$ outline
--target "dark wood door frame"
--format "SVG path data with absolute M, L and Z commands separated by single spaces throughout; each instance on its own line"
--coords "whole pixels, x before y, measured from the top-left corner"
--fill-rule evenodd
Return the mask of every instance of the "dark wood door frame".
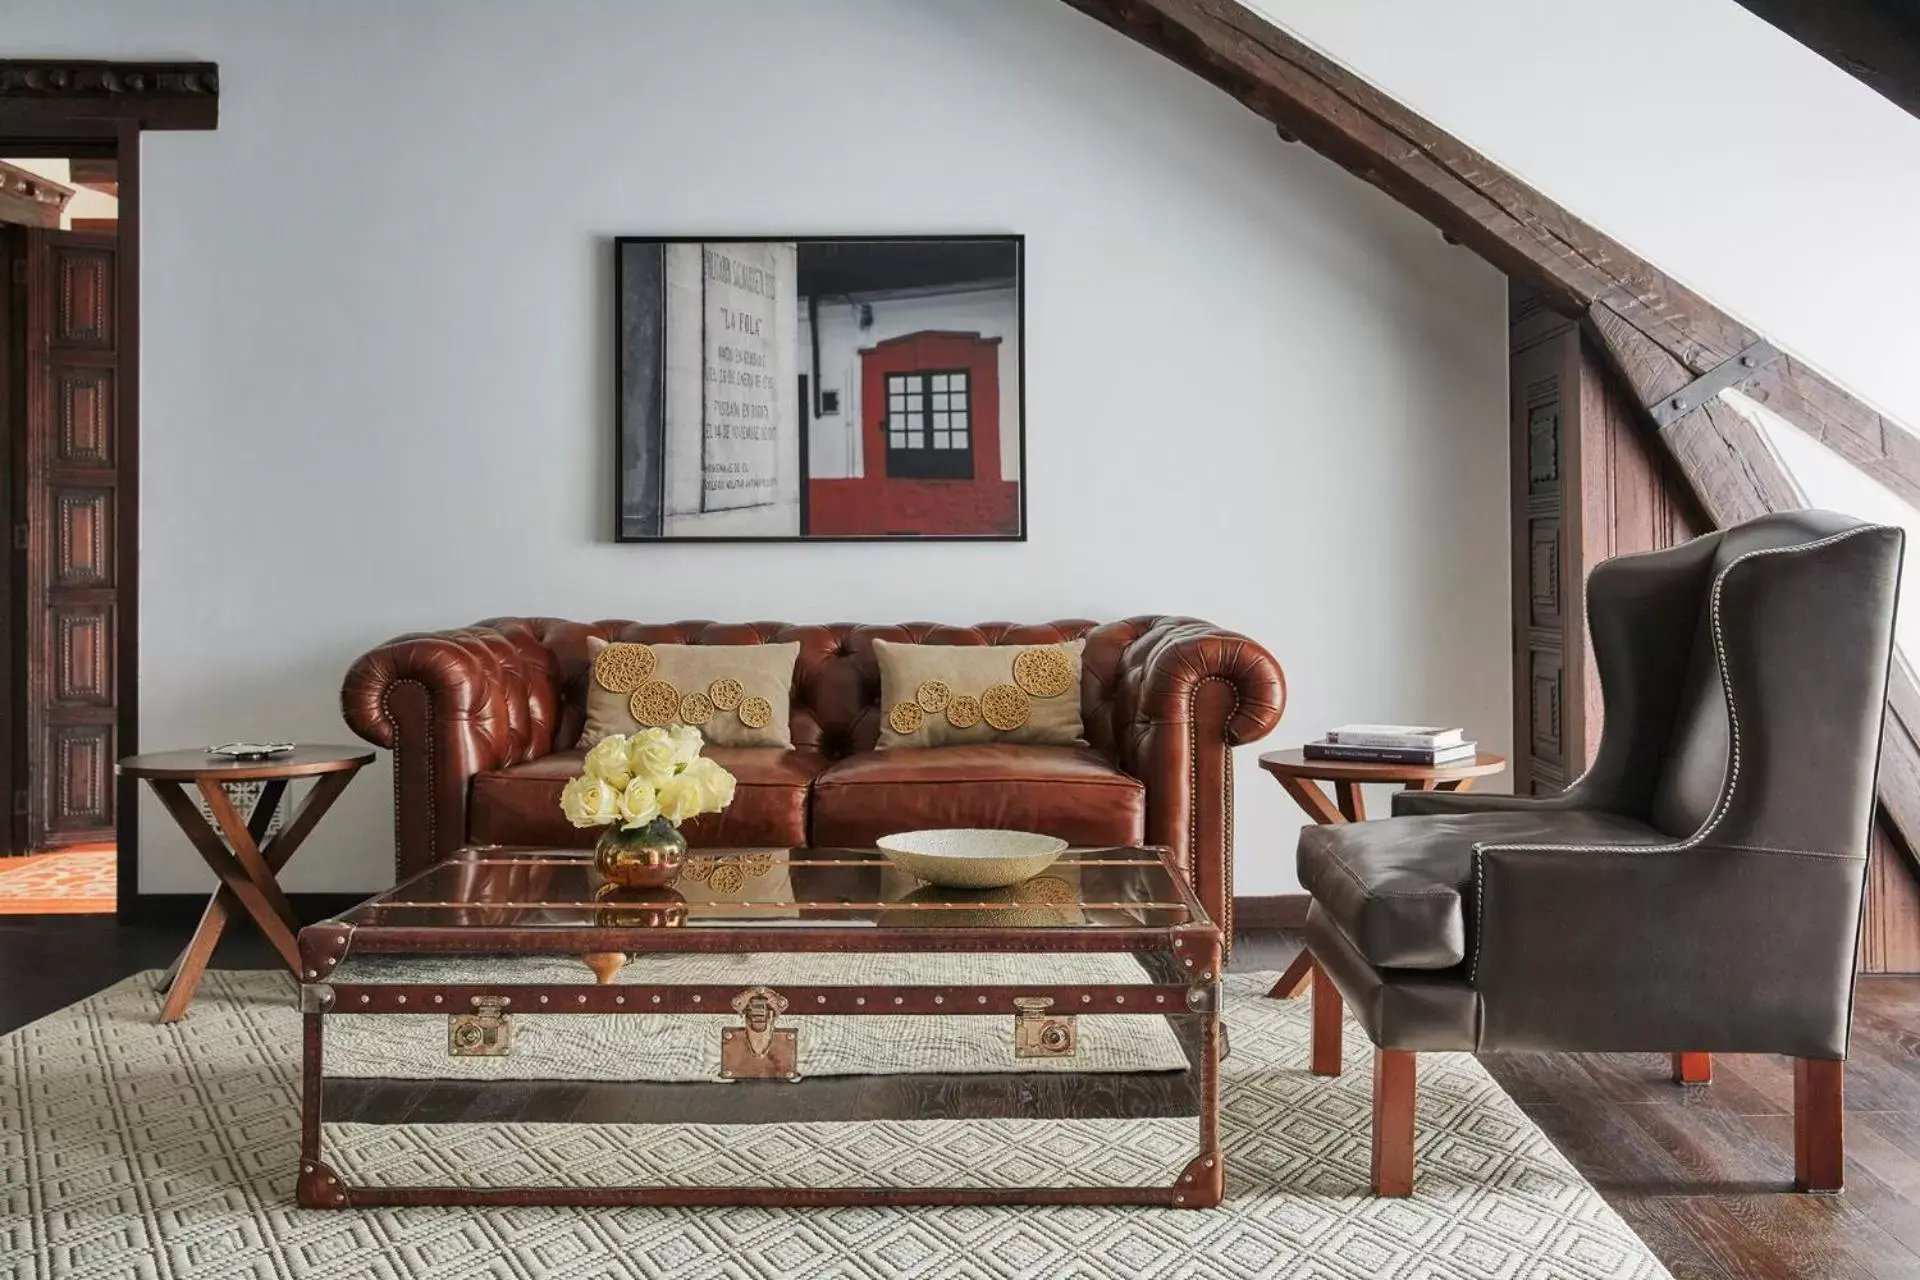
M 119 198 L 118 259 L 115 304 L 119 316 L 121 353 L 115 443 L 118 478 L 112 519 L 120 535 L 116 547 L 116 749 L 122 756 L 139 750 L 138 696 L 140 331 L 139 286 L 141 133 L 150 129 L 211 129 L 217 126 L 218 70 L 211 64 L 64 60 L 0 60 L 0 145 L 13 155 L 113 156 Z M 135 779 L 117 781 L 116 820 L 119 917 L 133 915 L 138 899 L 138 799 Z

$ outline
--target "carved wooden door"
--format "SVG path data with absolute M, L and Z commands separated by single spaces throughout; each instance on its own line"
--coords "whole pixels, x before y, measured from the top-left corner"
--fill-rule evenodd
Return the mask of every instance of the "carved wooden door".
M 1597 674 L 1591 661 L 1584 597 L 1586 577 L 1600 561 L 1616 555 L 1671 546 L 1708 528 L 1671 464 L 1648 449 L 1641 412 L 1576 321 L 1548 310 L 1537 297 L 1515 289 L 1510 301 L 1510 387 L 1513 520 L 1514 790 L 1524 795 L 1558 792 L 1585 770 L 1599 737 L 1603 713 Z
M 31 849 L 114 839 L 116 686 L 115 615 L 117 589 L 114 514 L 118 477 L 114 452 L 120 348 L 116 298 L 117 253 L 115 236 L 35 230 L 24 232 L 26 289 L 24 529 L 15 535 L 25 546 L 26 836 Z

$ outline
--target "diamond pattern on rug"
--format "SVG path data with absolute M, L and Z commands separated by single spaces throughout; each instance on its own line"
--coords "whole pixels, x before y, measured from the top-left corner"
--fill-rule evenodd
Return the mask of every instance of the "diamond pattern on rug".
M 0 1039 L 0 1277 L 316 1278 L 580 1280 L 602 1277 L 772 1279 L 796 1276 L 942 1280 L 1156 1280 L 1161 1277 L 1237 1280 L 1640 1280 L 1668 1273 L 1469 1055 L 1421 1054 L 1418 1194 L 1407 1200 L 1373 1199 L 1367 1188 L 1371 1053 L 1362 1034 L 1348 1034 L 1344 1076 L 1329 1081 L 1307 1073 L 1308 1002 L 1264 1000 L 1274 974 L 1229 977 L 1226 1010 L 1235 1052 L 1223 1067 L 1222 1098 L 1228 1201 L 1207 1211 L 1088 1206 L 905 1208 L 859 1206 L 829 1210 L 612 1208 L 300 1210 L 291 1202 L 298 1143 L 298 1013 L 285 975 L 210 971 L 189 1019 L 161 1027 L 147 974 Z M 558 1148 L 587 1159 L 600 1145 L 584 1125 Z M 962 1140 L 933 1134 L 929 1159 L 954 1159 Z M 481 1129 L 457 1145 L 486 1143 Z
M 13 858 L 0 858 L 0 915 L 49 914 L 112 914 L 116 908 L 117 856 L 113 847 L 93 847 Z

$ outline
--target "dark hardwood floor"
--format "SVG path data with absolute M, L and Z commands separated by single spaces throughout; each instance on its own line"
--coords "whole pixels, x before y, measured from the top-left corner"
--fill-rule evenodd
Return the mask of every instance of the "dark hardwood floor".
M 1671 1085 L 1663 1055 L 1490 1055 L 1484 1060 L 1492 1074 L 1681 1280 L 1766 1280 L 1774 1278 L 1920 1277 L 1920 978 L 1870 978 L 1861 981 L 1847 1082 L 1848 1140 L 1847 1192 L 1834 1198 L 1791 1195 L 1791 1071 L 1785 1059 L 1718 1055 L 1711 1087 Z M 119 927 L 108 917 L 0 917 L 0 1033 L 36 1019 L 138 970 L 164 967 L 186 939 L 188 929 Z M 1299 950 L 1290 934 L 1265 931 L 1240 937 L 1235 969 L 1281 969 Z M 242 926 L 231 929 L 213 960 L 216 967 L 271 967 L 275 960 L 265 943 Z

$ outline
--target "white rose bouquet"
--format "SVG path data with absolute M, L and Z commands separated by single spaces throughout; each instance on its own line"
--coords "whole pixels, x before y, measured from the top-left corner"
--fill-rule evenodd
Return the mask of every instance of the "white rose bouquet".
M 565 784 L 559 804 L 570 823 L 578 828 L 607 827 L 597 846 L 596 866 L 609 881 L 632 887 L 652 887 L 669 882 L 677 874 L 687 846 L 678 826 L 691 818 L 727 809 L 735 795 L 736 779 L 729 771 L 701 753 L 705 742 L 697 727 L 678 725 L 668 728 L 646 728 L 632 735 L 611 735 L 595 745 L 585 756 L 582 774 Z

